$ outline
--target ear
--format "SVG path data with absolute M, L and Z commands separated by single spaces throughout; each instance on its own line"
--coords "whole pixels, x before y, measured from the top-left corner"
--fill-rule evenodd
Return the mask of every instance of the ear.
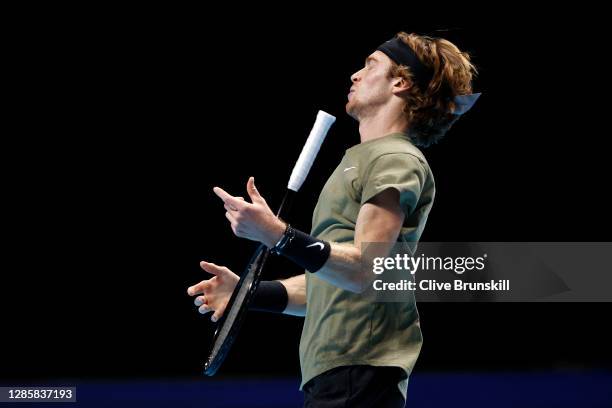
M 411 89 L 413 85 L 411 81 L 405 78 L 401 77 L 393 77 L 392 80 L 392 92 L 396 95 L 400 95 Z

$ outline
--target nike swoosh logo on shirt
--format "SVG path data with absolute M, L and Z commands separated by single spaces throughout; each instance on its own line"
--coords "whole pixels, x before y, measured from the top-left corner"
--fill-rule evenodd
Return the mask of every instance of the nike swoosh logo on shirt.
M 316 242 L 316 243 L 311 244 L 307 246 L 307 248 L 316 246 L 320 246 L 320 250 L 323 250 L 324 248 L 324 244 L 320 242 Z
M 345 172 L 352 169 L 356 168 L 356 166 L 352 166 L 352 167 L 345 168 L 343 171 Z

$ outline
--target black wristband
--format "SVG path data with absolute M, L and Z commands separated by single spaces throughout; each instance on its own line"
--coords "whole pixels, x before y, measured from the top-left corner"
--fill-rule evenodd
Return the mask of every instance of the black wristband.
M 288 304 L 288 294 L 284 285 L 278 281 L 261 281 L 249 306 L 249 310 L 277 313 L 282 313 L 286 308 Z
M 270 247 L 270 252 L 275 255 L 280 255 L 282 252 L 285 246 L 289 241 L 292 237 L 291 233 L 292 229 L 291 225 L 287 223 L 286 226 L 285 230 L 276 245 L 271 248 Z
M 297 264 L 312 273 L 318 271 L 325 263 L 330 256 L 331 246 L 328 242 L 317 239 L 288 225 L 282 247 L 282 250 L 277 251 Z

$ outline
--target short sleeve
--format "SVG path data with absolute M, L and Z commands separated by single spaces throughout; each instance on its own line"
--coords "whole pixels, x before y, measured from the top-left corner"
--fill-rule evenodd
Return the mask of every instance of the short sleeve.
M 370 200 L 381 192 L 387 189 L 392 188 L 398 191 L 400 196 L 400 205 L 408 215 L 414 210 L 419 200 L 426 176 L 424 168 L 417 157 L 407 153 L 389 153 L 378 157 L 371 163 L 364 175 L 363 186 L 361 201 L 362 205 Z

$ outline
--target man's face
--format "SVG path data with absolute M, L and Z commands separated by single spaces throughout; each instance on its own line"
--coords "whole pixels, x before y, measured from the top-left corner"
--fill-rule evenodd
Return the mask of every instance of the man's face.
M 348 97 L 348 101 L 346 105 L 346 112 L 351 116 L 357 120 L 371 114 L 375 114 L 377 108 L 385 104 L 392 97 L 392 79 L 389 74 L 392 64 L 391 59 L 381 52 L 377 51 L 367 57 L 364 68 L 355 73 L 351 77 L 352 85 Z

